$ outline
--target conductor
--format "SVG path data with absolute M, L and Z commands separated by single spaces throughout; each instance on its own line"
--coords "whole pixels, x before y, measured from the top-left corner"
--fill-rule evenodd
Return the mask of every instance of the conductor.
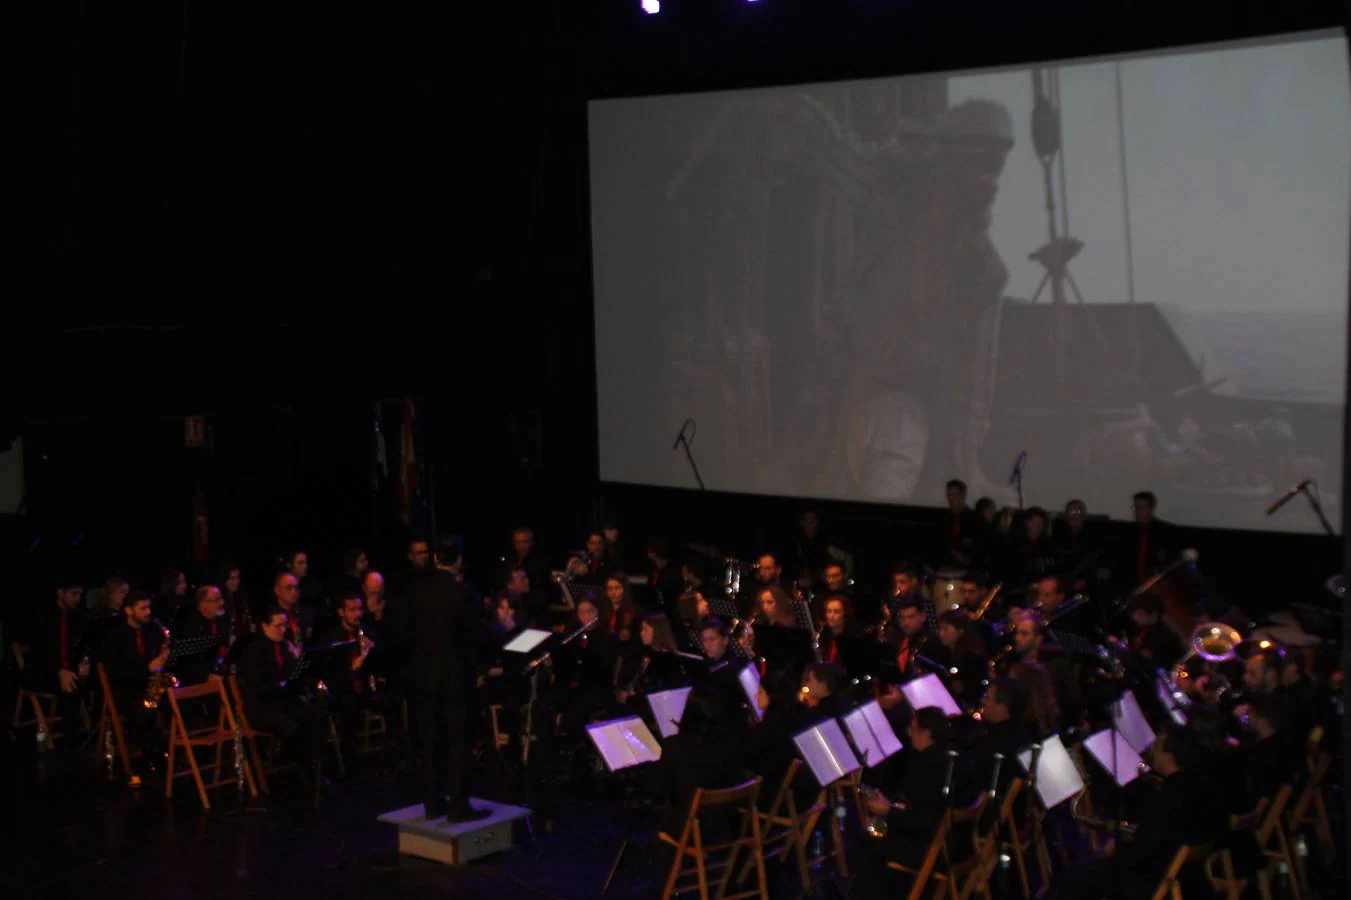
M 411 571 L 407 583 L 407 639 L 411 652 L 409 679 L 419 739 L 425 815 L 428 820 L 445 817 L 452 822 L 470 821 L 491 816 L 491 810 L 474 808 L 468 800 L 468 774 L 471 740 L 470 727 L 475 678 L 472 655 L 478 611 L 471 606 L 469 593 L 452 569 L 460 561 L 461 547 L 457 538 L 445 535 L 436 541 L 432 566 Z

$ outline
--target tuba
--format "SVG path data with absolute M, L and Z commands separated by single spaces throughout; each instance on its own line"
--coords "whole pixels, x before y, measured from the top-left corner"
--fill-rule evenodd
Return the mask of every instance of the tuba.
M 1203 674 L 1209 674 L 1218 696 L 1228 693 L 1230 686 L 1228 679 L 1217 670 L 1212 670 L 1210 666 L 1233 661 L 1237 658 L 1237 648 L 1243 639 L 1237 630 L 1223 623 L 1212 622 L 1199 625 L 1190 636 L 1188 653 L 1171 669 L 1174 689 L 1180 689 L 1183 682 L 1198 677 Z
M 143 700 L 144 708 L 152 710 L 157 709 L 165 694 L 168 690 L 178 687 L 178 681 L 172 673 L 162 670 L 150 674 Z M 170 640 L 170 630 L 161 625 L 165 643 L 167 646 Z

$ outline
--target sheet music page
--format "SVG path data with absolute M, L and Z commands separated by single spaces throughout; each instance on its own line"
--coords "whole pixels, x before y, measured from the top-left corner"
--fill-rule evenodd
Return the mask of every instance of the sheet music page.
M 615 722 L 606 722 L 587 725 L 587 733 L 604 761 L 611 771 L 618 771 L 638 764 L 638 758 L 629 744 L 620 733 Z
M 1108 772 L 1112 772 L 1113 762 L 1113 736 L 1116 744 L 1116 770 L 1113 776 L 1120 787 L 1128 784 L 1140 776 L 1142 760 L 1121 732 L 1105 729 L 1088 737 L 1084 742 L 1085 747 L 1091 756 Z
M 1113 704 L 1112 711 L 1114 723 L 1129 745 L 1138 754 L 1144 754 L 1154 741 L 1155 734 L 1145 717 L 1134 694 L 1128 690 L 1117 703 Z
M 912 680 L 902 685 L 901 690 L 913 710 L 917 710 L 930 706 L 937 707 L 947 716 L 961 715 L 961 709 L 937 675 L 932 673 Z
M 635 717 L 619 723 L 621 733 L 627 745 L 634 755 L 637 763 L 655 762 L 661 758 L 661 747 L 657 739 L 640 718 Z
M 758 697 L 760 686 L 760 680 L 758 672 L 753 664 L 746 664 L 738 674 L 738 679 L 747 698 L 751 709 L 758 720 L 763 720 L 764 711 L 760 707 Z
M 838 721 L 833 718 L 821 723 L 818 727 L 836 769 L 843 775 L 857 771 L 862 767 L 848 742 Z
M 861 709 L 855 709 L 846 714 L 842 719 L 865 767 L 873 767 L 884 761 L 885 755 Z
M 533 650 L 550 637 L 550 632 L 542 630 L 527 628 L 503 645 L 503 650 L 516 653 L 527 653 Z
M 1054 735 L 1043 742 L 1035 777 L 1035 788 L 1044 805 L 1048 810 L 1073 797 L 1085 787 L 1082 778 L 1064 746 L 1059 735 Z M 1030 748 L 1019 753 L 1018 758 L 1024 770 L 1028 771 L 1031 764 L 1032 752 Z
M 831 756 L 824 739 L 815 727 L 795 736 L 794 740 L 803 758 L 807 763 L 818 783 L 822 787 L 829 785 L 842 776 L 837 763 Z
M 671 737 L 679 732 L 679 725 L 687 700 L 692 688 L 685 687 L 648 694 L 648 700 L 662 739 Z
M 903 744 L 895 732 L 885 713 L 878 702 L 874 700 L 862 705 L 859 709 L 863 714 L 881 748 L 885 759 L 903 750 Z

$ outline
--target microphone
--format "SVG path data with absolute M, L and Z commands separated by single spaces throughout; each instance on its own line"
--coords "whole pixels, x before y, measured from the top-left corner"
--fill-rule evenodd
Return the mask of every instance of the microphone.
M 949 749 L 947 752 L 947 765 L 945 773 L 942 796 L 947 799 L 951 794 L 952 783 L 954 774 L 955 766 L 958 755 L 956 750 Z
M 1311 478 L 1306 478 L 1293 487 L 1288 490 L 1266 510 L 1266 515 L 1270 516 L 1280 509 L 1296 496 L 1306 490 L 1313 481 Z
M 1000 772 L 1004 759 L 1004 754 L 996 752 L 993 756 L 993 762 L 992 775 L 989 790 L 989 796 L 992 800 L 996 797 L 998 788 Z
M 1149 578 L 1130 593 L 1128 600 L 1132 599 L 1145 593 L 1156 585 L 1164 578 L 1180 567 L 1196 562 L 1200 558 L 1196 549 L 1188 548 L 1182 551 L 1177 559 L 1155 575 Z
M 1014 485 L 1022 474 L 1024 466 L 1028 456 L 1027 450 L 1024 450 L 1019 452 L 1016 458 L 1008 480 L 1009 485 Z
M 679 448 L 680 444 L 685 440 L 685 434 L 686 430 L 692 422 L 692 419 L 686 419 L 682 424 L 680 429 L 673 443 L 672 448 L 673 451 Z

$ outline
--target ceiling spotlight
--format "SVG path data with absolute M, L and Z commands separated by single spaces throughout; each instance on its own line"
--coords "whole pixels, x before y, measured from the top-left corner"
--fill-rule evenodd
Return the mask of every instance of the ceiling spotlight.
M 655 15 L 661 11 L 661 5 L 660 0 L 641 0 L 641 8 L 644 13 L 651 15 Z

